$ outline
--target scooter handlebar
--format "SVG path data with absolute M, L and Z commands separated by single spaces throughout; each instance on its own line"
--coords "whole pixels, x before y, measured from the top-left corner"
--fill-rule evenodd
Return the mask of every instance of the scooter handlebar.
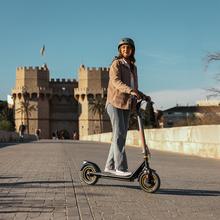
M 140 110 L 138 109 L 146 110 L 149 105 L 152 106 L 153 106 L 154 102 L 150 100 L 152 99 L 151 98 L 147 98 L 150 96 L 145 96 L 147 97 L 144 97 L 140 99 L 139 99 L 136 97 L 135 97 L 137 100 L 136 108 L 138 112 Z
M 140 97 L 141 100 L 144 100 L 148 102 L 151 102 L 151 97 L 146 95 L 140 91 L 138 91 L 138 93 Z

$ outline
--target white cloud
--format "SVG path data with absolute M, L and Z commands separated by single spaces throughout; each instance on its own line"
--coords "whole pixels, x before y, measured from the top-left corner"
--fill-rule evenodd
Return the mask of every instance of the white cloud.
M 203 89 L 201 89 L 197 88 L 199 89 L 180 90 L 168 90 L 156 91 L 148 93 L 148 95 L 150 95 L 152 99 L 155 103 L 155 107 L 158 109 L 164 110 L 175 106 L 178 104 L 179 105 L 184 105 L 182 106 L 191 105 L 196 105 L 196 102 L 200 100 L 205 100 L 208 94 L 208 92 Z

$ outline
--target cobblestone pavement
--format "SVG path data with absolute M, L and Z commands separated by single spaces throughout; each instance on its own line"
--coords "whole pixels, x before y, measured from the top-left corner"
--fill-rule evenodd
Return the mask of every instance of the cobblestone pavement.
M 0 220 L 64 220 L 81 219 L 85 220 L 96 219 L 130 220 L 153 219 L 170 219 L 194 219 L 199 220 L 206 219 L 220 219 L 220 211 L 219 207 L 220 201 L 220 160 L 205 159 L 155 151 L 152 151 L 152 155 L 151 166 L 156 169 L 161 178 L 162 183 L 161 188 L 156 194 L 147 194 L 140 189 L 138 182 L 124 182 L 100 179 L 95 186 L 89 186 L 81 183 L 79 176 L 79 171 L 82 160 L 87 159 L 96 162 L 103 169 L 108 152 L 109 145 L 91 142 L 41 140 L 38 142 L 18 144 L 0 144 Z M 127 147 L 129 166 L 132 171 L 139 163 L 142 157 L 140 148 Z

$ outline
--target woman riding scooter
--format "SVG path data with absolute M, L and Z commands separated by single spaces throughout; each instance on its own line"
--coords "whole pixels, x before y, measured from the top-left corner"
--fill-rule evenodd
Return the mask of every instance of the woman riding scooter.
M 130 112 L 135 106 L 136 99 L 139 99 L 142 93 L 138 91 L 138 84 L 137 69 L 135 63 L 135 45 L 133 40 L 129 38 L 122 38 L 118 45 L 118 50 L 119 54 L 113 61 L 110 68 L 109 75 L 109 82 L 108 86 L 106 108 L 111 121 L 112 127 L 112 141 L 109 152 L 104 171 L 110 173 L 121 176 L 127 176 L 131 175 L 131 172 L 128 172 L 128 167 L 126 154 L 125 149 L 126 136 L 127 134 L 129 119 Z M 148 97 L 149 101 L 150 99 L 149 95 Z

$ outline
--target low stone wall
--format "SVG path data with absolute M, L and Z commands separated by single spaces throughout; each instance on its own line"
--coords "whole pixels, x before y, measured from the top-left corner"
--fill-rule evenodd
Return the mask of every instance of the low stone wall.
M 17 132 L 13 132 L 5 131 L 0 130 L 0 142 L 18 142 L 19 140 L 19 134 Z M 24 140 L 31 141 L 36 140 L 36 136 L 34 135 L 29 135 L 25 134 L 24 136 Z
M 200 126 L 178 127 L 174 128 L 152 129 L 145 129 L 145 135 L 146 141 L 150 149 L 154 149 L 159 150 L 198 156 L 202 157 L 220 159 L 220 125 L 203 125 L 205 126 Z M 103 142 L 110 143 L 112 134 L 110 133 L 102 133 L 104 134 L 99 134 L 82 137 L 81 139 L 84 140 L 98 141 Z M 128 131 L 126 143 L 128 145 L 140 147 L 141 143 L 138 131 Z

